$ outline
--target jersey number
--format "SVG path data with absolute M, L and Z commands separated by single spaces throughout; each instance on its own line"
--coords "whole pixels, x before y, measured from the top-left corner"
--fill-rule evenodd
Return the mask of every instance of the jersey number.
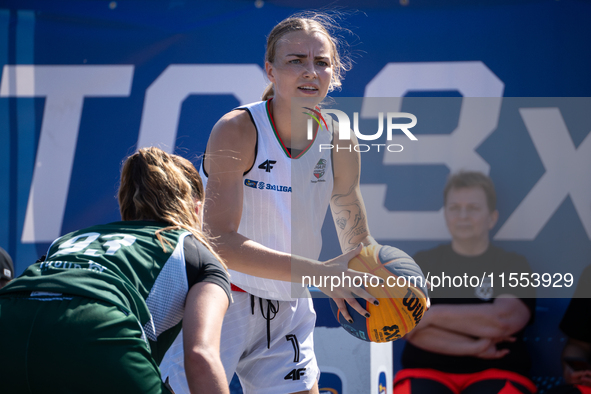
M 109 240 L 104 242 L 100 250 L 98 249 L 87 249 L 84 253 L 84 255 L 95 256 L 100 254 L 113 255 L 123 246 L 131 246 L 136 241 L 136 237 L 126 234 L 109 234 L 101 236 L 99 233 L 92 232 L 81 234 L 59 245 L 58 250 L 49 258 L 53 258 L 54 256 L 67 254 L 76 253 L 88 248 L 89 245 L 100 237 L 101 240 Z M 107 250 L 103 252 L 104 248 Z
M 300 357 L 300 353 L 299 344 L 296 335 L 292 334 L 288 334 L 290 335 L 286 335 L 286 340 L 291 342 L 294 349 L 294 363 L 299 362 Z M 299 380 L 305 373 L 306 368 L 297 368 L 299 369 L 294 369 L 289 372 L 284 378 L 284 380 Z
M 299 346 L 296 335 L 292 334 L 288 334 L 290 335 L 286 335 L 286 340 L 291 342 L 294 349 L 294 361 L 295 363 L 299 362 L 300 357 L 300 353 Z

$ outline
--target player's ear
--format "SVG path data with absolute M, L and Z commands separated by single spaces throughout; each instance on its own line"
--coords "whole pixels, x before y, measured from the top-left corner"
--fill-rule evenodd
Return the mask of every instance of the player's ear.
M 201 217 L 202 209 L 202 202 L 198 200 L 195 200 L 195 213 L 200 217 Z
M 275 83 L 274 68 L 272 63 L 268 61 L 266 61 L 265 64 L 265 69 L 267 77 L 268 78 L 270 82 Z

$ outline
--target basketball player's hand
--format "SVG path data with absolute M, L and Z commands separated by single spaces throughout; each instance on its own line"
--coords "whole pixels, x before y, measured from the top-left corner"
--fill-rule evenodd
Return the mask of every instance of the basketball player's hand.
M 361 252 L 363 246 L 361 243 L 358 247 L 344 254 L 323 263 L 323 267 L 328 276 L 335 279 L 329 280 L 325 287 L 319 287 L 319 289 L 334 300 L 344 318 L 352 323 L 352 319 L 345 304 L 347 303 L 362 316 L 370 317 L 368 311 L 363 308 L 354 297 L 359 297 L 378 306 L 379 302 L 361 286 L 355 286 L 355 284 L 362 284 L 369 283 L 370 277 L 375 276 L 370 274 L 360 272 L 348 268 L 349 261 Z M 376 276 L 380 284 L 383 283 L 383 279 Z M 338 287 L 333 285 L 339 284 Z

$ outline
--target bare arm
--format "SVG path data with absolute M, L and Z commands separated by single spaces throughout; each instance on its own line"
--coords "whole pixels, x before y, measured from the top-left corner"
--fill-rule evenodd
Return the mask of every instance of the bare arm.
M 338 127 L 335 123 L 335 149 L 333 153 L 334 183 L 330 206 L 342 252 L 351 250 L 361 243 L 367 245 L 376 243 L 369 231 L 366 212 L 360 189 L 360 154 L 352 148 L 358 143 L 355 135 L 351 132 L 351 140 L 338 140 Z M 334 298 L 334 300 L 346 320 L 353 321 L 346 307 L 345 301 L 363 316 L 369 316 L 367 310 L 363 309 L 356 299 L 352 297 Z
M 438 327 L 430 326 L 420 329 L 416 328 L 404 337 L 410 342 L 410 343 L 424 350 L 436 353 L 458 356 L 476 356 L 480 353 L 485 351 L 490 347 L 491 343 L 490 339 L 475 338 L 462 334 L 450 331 Z
M 234 111 L 224 116 L 215 126 L 208 143 L 205 168 L 209 176 L 207 186 L 204 210 L 204 222 L 210 232 L 215 237 L 215 246 L 218 253 L 227 261 L 229 268 L 252 275 L 265 278 L 302 283 L 302 276 L 340 276 L 343 271 L 350 277 L 363 276 L 357 272 L 348 270 L 348 261 L 358 253 L 361 249 L 353 249 L 348 253 L 323 263 L 310 259 L 273 250 L 249 239 L 238 233 L 243 205 L 243 173 L 253 165 L 256 140 L 256 130 L 247 113 L 243 111 Z M 331 297 L 351 297 L 351 291 L 372 302 L 376 299 L 362 289 L 352 287 L 335 289 L 320 289 Z
M 405 336 L 408 341 L 419 348 L 432 352 L 441 354 L 457 356 L 468 356 L 486 359 L 496 359 L 504 357 L 510 352 L 509 349 L 497 349 L 496 345 L 501 342 L 514 342 L 515 338 L 511 337 L 493 338 L 477 338 L 464 334 L 447 330 L 436 326 L 428 326 L 421 325 L 422 321 L 419 325 Z
M 228 394 L 229 390 L 223 366 L 220 357 L 220 341 L 222 322 L 229 304 L 227 296 L 223 289 L 216 284 L 208 282 L 202 282 L 192 286 L 187 296 L 183 324 L 184 362 L 187 379 L 191 393 L 213 393 Z
M 420 323 L 425 325 L 433 326 L 479 338 L 499 338 L 508 337 L 522 329 L 528 322 L 531 314 L 526 305 L 520 300 L 512 296 L 498 296 L 492 304 L 476 304 L 454 305 L 445 304 L 433 305 Z
M 350 250 L 360 243 L 369 244 L 377 243 L 370 235 L 367 221 L 367 215 L 360 189 L 360 154 L 352 148 L 358 143 L 355 134 L 351 133 L 352 137 L 351 141 L 342 141 L 337 139 L 338 130 L 335 130 L 335 140 L 339 149 L 333 152 L 334 168 L 334 185 L 330 203 L 331 211 L 336 228 L 342 252 Z

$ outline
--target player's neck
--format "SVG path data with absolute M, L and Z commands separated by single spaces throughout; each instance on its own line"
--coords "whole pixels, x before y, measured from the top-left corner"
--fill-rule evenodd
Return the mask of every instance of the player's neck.
M 282 102 L 280 98 L 274 99 L 271 102 L 270 109 L 276 131 L 281 139 L 288 148 L 301 149 L 309 144 L 309 142 L 306 137 L 307 136 L 306 131 L 308 116 L 302 113 L 304 111 L 292 111 L 289 103 Z M 294 133 L 294 130 L 300 130 L 301 132 Z
M 451 244 L 453 251 L 460 255 L 465 256 L 473 257 L 481 255 L 485 253 L 489 246 L 490 242 L 488 238 L 484 239 L 474 241 L 473 239 L 467 240 L 463 240 L 453 239 Z

